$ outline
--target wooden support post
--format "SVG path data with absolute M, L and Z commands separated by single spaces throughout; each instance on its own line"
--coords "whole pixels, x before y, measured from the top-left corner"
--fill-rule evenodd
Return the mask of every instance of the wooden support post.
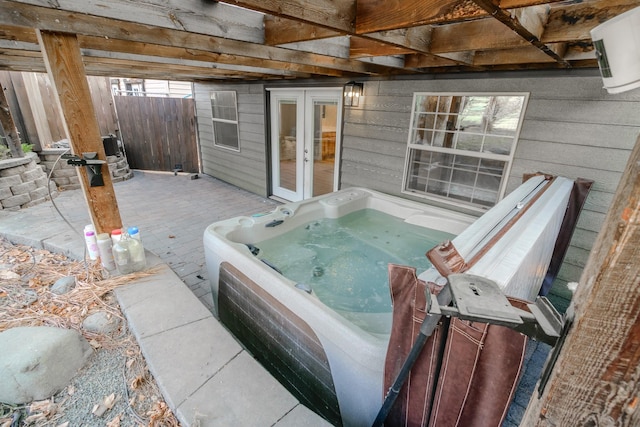
M 73 153 L 81 157 L 83 153 L 96 152 L 98 160 L 106 160 L 104 149 L 97 120 L 94 111 L 92 100 L 76 35 L 63 33 L 36 30 L 48 74 L 55 89 L 65 119 L 67 130 Z M 109 232 L 116 228 L 121 228 L 122 224 L 111 177 L 106 164 L 102 166 L 104 186 L 90 187 L 84 166 L 81 168 L 80 177 L 82 186 L 88 205 L 92 221 L 98 233 Z
M 0 124 L 4 131 L 7 141 L 6 141 L 11 154 L 13 158 L 17 158 L 24 157 L 24 155 L 16 126 L 11 113 L 5 93 L 5 89 L 0 86 Z
M 593 247 L 574 299 L 575 319 L 541 400 L 534 395 L 529 404 L 521 425 L 528 426 L 640 426 L 640 137 L 629 160 L 604 224 Z

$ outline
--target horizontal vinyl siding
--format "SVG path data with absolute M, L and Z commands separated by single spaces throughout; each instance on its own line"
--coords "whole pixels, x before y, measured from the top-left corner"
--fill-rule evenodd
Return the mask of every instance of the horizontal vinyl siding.
M 202 156 L 203 172 L 241 188 L 263 196 L 267 196 L 266 144 L 265 131 L 264 91 L 262 84 L 239 84 L 227 85 L 196 83 L 195 88 L 195 95 L 198 120 L 198 131 Z M 236 91 L 237 99 L 240 152 L 214 146 L 210 96 L 212 90 L 229 90 Z
M 602 225 L 630 153 L 640 133 L 640 91 L 633 91 L 617 95 L 609 95 L 602 87 L 602 79 L 594 72 L 593 76 L 552 76 L 520 78 L 447 78 L 440 76 L 432 80 L 366 81 L 362 107 L 346 108 L 345 115 L 341 187 L 364 186 L 407 198 L 411 196 L 401 194 L 402 179 L 412 102 L 413 92 L 529 92 L 529 100 L 514 160 L 507 184 L 507 193 L 521 184 L 523 174 L 540 171 L 574 179 L 580 177 L 595 181 L 580 218 L 564 263 L 552 291 L 556 304 L 563 309 L 571 295 L 566 282 L 578 281 L 594 241 Z

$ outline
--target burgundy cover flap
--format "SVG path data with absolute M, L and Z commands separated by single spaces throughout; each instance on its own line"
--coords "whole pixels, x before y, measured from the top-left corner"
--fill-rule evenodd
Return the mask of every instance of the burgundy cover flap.
M 505 416 L 518 380 L 524 358 L 526 336 L 505 327 L 452 319 L 445 335 L 441 323 L 426 343 L 385 422 L 385 427 L 452 426 L 499 426 Z M 385 392 L 391 387 L 419 333 L 420 326 L 426 315 L 425 289 L 428 285 L 433 293 L 441 289 L 434 284 L 428 284 L 416 277 L 415 269 L 411 267 L 389 264 L 389 280 L 393 305 L 393 324 L 385 364 L 384 388 Z M 519 301 L 511 302 L 520 308 L 526 308 L 526 303 Z M 439 353 L 444 338 L 444 355 Z M 440 360 L 442 365 L 438 374 Z

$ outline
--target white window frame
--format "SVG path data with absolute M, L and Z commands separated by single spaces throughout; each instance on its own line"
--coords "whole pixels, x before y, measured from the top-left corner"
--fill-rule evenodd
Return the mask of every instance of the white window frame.
M 215 98 L 215 95 L 219 93 L 224 93 L 233 94 L 235 113 L 235 120 L 226 119 L 215 117 L 213 105 L 211 105 L 212 123 L 212 134 L 214 146 L 231 151 L 240 152 L 240 144 L 239 129 L 238 118 L 237 95 L 236 91 L 210 91 L 210 98 L 211 104 Z M 216 134 L 216 123 L 220 123 L 231 124 L 235 125 L 236 130 L 237 146 L 228 145 L 217 141 Z
M 412 164 L 413 153 L 417 150 L 426 152 L 450 154 L 487 160 L 496 160 L 506 163 L 498 190 L 496 203 L 503 198 L 513 161 L 529 98 L 529 93 L 515 92 L 497 92 L 493 93 L 477 92 L 417 92 L 413 94 L 410 126 L 408 136 L 402 187 L 401 192 L 409 195 L 482 212 L 488 210 L 491 206 L 466 201 L 451 197 L 428 192 L 426 188 L 422 190 L 408 188 L 410 181 L 409 174 L 413 171 Z M 480 97 L 487 96 L 523 96 L 523 101 L 517 126 L 514 133 L 512 145 L 509 154 L 495 154 L 495 153 L 434 146 L 415 142 L 418 130 L 423 129 L 416 121 L 416 108 L 419 97 L 438 97 L 438 102 L 444 97 L 469 97 L 472 96 Z M 454 139 L 463 133 L 459 129 L 448 130 L 438 129 L 434 123 L 433 129 L 434 133 L 438 131 L 451 134 Z M 483 141 L 485 136 L 501 136 L 503 135 L 483 132 Z

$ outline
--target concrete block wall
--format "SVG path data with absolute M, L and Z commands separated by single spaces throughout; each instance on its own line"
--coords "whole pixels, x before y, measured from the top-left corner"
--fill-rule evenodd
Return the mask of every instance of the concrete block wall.
M 56 163 L 59 157 L 68 150 L 59 148 L 53 149 L 43 149 L 39 154 L 44 168 L 48 175 L 53 168 L 51 178 L 60 189 L 66 190 L 79 189 L 81 185 L 76 167 L 67 163 L 67 160 L 61 159 Z M 133 174 L 129 167 L 126 157 L 123 155 L 118 156 L 107 156 L 107 162 L 109 171 L 113 182 L 120 182 L 132 178 Z
M 49 183 L 47 176 L 41 165 L 37 163 L 41 161 L 36 153 L 27 153 L 24 158 L 10 159 L 0 161 L 0 209 L 5 210 L 16 210 L 29 207 L 43 202 L 50 199 L 49 192 L 51 192 L 51 197 L 55 198 L 58 194 L 57 188 L 54 182 Z

